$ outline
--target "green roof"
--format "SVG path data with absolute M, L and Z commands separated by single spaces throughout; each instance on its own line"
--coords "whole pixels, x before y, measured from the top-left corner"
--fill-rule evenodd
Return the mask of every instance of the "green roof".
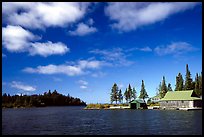
M 165 96 L 159 101 L 163 101 L 178 100 L 203 100 L 200 98 L 196 97 L 192 97 L 193 94 L 195 94 L 193 90 L 188 90 L 184 91 L 181 91 L 167 92 Z
M 133 100 L 130 102 L 128 103 L 146 103 L 144 101 L 140 99 L 135 99 L 137 100 Z

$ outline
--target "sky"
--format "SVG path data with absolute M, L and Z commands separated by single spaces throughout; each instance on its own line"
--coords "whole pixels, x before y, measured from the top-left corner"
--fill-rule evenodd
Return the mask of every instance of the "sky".
M 176 77 L 180 71 L 185 80 L 186 66 L 187 63 L 194 81 L 196 73 L 201 73 L 202 69 L 202 3 L 190 2 L 128 2 L 124 3 L 88 2 L 56 2 L 52 3 L 44 2 L 21 2 L 2 2 L 2 93 L 9 93 L 10 95 L 21 94 L 25 94 L 29 95 L 36 94 L 43 94 L 44 92 L 56 90 L 63 95 L 69 95 L 79 98 L 87 103 L 110 103 L 110 95 L 113 84 L 116 83 L 123 93 L 129 84 L 136 89 L 136 96 L 139 96 L 141 88 L 142 80 L 144 80 L 145 88 L 149 97 L 155 96 L 159 84 L 164 76 L 167 84 L 170 83 L 174 91 Z

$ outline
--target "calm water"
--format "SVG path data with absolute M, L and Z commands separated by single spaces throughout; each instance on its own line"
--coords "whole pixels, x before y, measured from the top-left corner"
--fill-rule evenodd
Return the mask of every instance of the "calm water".
M 143 134 L 147 135 L 160 134 L 179 134 L 202 135 L 202 110 L 194 111 L 189 111 L 167 110 L 83 110 L 83 107 L 45 107 L 43 108 L 30 108 L 8 109 L 2 109 L 2 135 L 11 134 L 29 134 L 58 135 L 66 134 L 67 135 L 78 135 L 82 134 L 95 135 L 122 135 Z

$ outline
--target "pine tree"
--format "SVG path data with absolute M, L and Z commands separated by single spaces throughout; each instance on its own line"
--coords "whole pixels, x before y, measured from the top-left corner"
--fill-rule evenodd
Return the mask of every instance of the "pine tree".
M 120 88 L 118 95 L 119 102 L 122 103 L 123 99 L 122 90 Z
M 196 73 L 195 82 L 195 89 L 194 90 L 197 95 L 199 95 L 199 78 L 198 73 Z
M 199 74 L 198 81 L 199 79 L 199 94 L 197 95 L 202 96 L 202 71 L 200 76 Z
M 124 93 L 124 96 L 127 104 L 128 102 L 128 96 L 127 87 Z
M 160 94 L 161 98 L 163 98 L 167 92 L 168 91 L 167 88 L 165 80 L 165 79 L 164 75 L 163 78 L 161 88 Z
M 136 89 L 134 87 L 132 93 L 132 97 L 135 101 L 136 97 Z
M 178 76 L 176 78 L 176 84 L 175 91 L 180 91 L 184 90 L 184 84 L 183 86 L 184 81 L 183 83 L 183 78 L 181 73 L 178 73 Z
M 117 105 L 118 97 L 118 87 L 116 83 L 115 82 L 111 90 L 111 96 L 110 98 L 111 102 L 112 105 L 113 101 L 117 101 L 116 102 Z
M 186 64 L 186 71 L 185 84 L 185 90 L 191 90 L 192 88 L 192 81 L 191 74 L 188 67 L 188 64 Z
M 131 101 L 132 95 L 132 89 L 130 83 L 128 86 L 127 92 L 128 96 L 128 100 Z
M 169 91 L 173 91 L 170 83 L 168 83 L 167 91 L 168 90 Z
M 145 100 L 143 99 L 148 98 L 147 91 L 146 93 L 145 87 L 143 79 L 142 82 L 140 94 L 139 98 L 142 98 L 145 102 Z

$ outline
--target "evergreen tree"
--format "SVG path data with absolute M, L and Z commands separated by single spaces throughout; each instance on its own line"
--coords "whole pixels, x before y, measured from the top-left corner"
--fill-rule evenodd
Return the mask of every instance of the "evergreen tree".
M 170 91 L 173 91 L 170 83 L 168 83 L 168 89 L 166 90 Z
M 119 102 L 122 103 L 123 99 L 122 90 L 120 88 L 118 95 Z
M 127 87 L 124 93 L 124 96 L 127 104 L 128 102 L 128 94 Z
M 117 101 L 116 102 L 117 105 L 118 97 L 118 87 L 116 83 L 115 82 L 111 90 L 111 104 L 113 101 Z
M 136 97 L 136 89 L 134 87 L 132 93 L 132 97 L 135 101 Z
M 161 98 L 163 98 L 167 92 L 167 88 L 165 80 L 165 79 L 164 75 L 163 78 L 161 88 L 160 94 Z
M 202 96 L 202 71 L 200 76 L 199 74 L 198 80 L 199 82 L 199 94 L 197 95 Z
M 183 83 L 183 78 L 181 73 L 178 73 L 178 76 L 176 78 L 176 84 L 175 91 L 180 91 L 184 90 L 184 84 L 183 86 L 184 81 Z
M 199 78 L 198 73 L 196 73 L 195 82 L 195 89 L 194 90 L 197 95 L 199 95 Z
M 132 95 L 132 89 L 130 84 L 129 83 L 127 91 L 128 97 L 128 101 L 131 101 Z
M 143 99 L 145 101 L 144 99 L 147 98 L 148 98 L 147 91 L 146 93 L 145 87 L 143 79 L 142 82 L 140 94 L 139 98 Z
M 185 84 L 185 88 L 184 86 L 185 90 L 189 90 L 193 89 L 192 86 L 192 81 L 191 74 L 188 67 L 188 64 L 186 64 L 186 71 Z

